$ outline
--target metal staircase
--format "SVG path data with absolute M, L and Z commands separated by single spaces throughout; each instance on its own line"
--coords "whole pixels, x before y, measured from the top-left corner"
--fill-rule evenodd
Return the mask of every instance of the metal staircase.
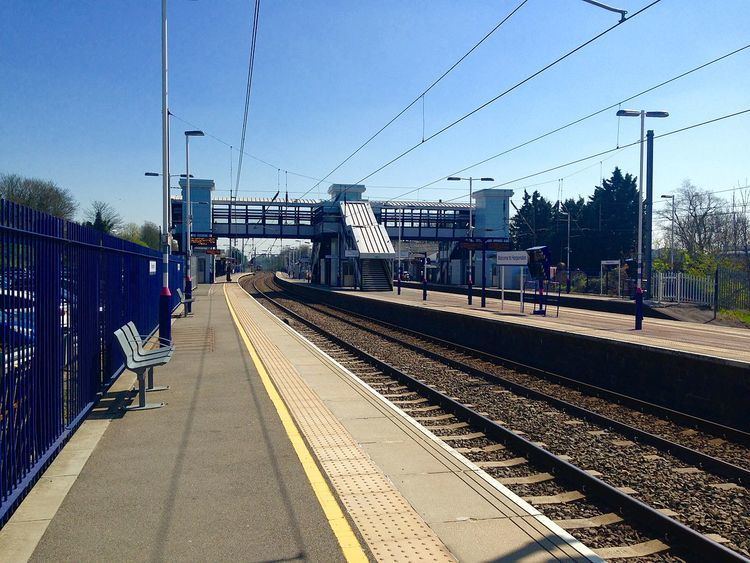
M 363 259 L 360 261 L 361 271 L 361 289 L 364 291 L 392 291 L 392 278 L 388 261 L 380 259 Z
M 395 251 L 385 228 L 377 222 L 369 202 L 365 201 L 355 201 L 340 203 L 344 229 L 345 251 L 356 250 L 358 266 L 359 284 L 363 291 L 392 291 L 392 280 L 390 262 L 395 256 Z

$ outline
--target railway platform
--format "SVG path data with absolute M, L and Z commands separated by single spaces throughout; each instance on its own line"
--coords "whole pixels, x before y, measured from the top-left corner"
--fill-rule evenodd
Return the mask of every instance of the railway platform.
M 643 330 L 635 332 L 633 315 L 587 310 L 571 307 L 560 307 L 558 315 L 556 308 L 549 306 L 547 316 L 532 315 L 533 303 L 525 303 L 525 312 L 520 311 L 520 302 L 487 297 L 485 309 L 480 306 L 480 297 L 474 296 L 472 305 L 468 305 L 466 295 L 429 290 L 427 302 L 422 300 L 422 289 L 402 288 L 400 296 L 395 289 L 391 292 L 357 292 L 320 286 L 321 290 L 352 294 L 367 299 L 401 303 L 412 306 L 443 310 L 516 324 L 573 334 L 692 354 L 696 354 L 750 365 L 750 329 L 738 328 L 664 319 L 644 318 Z M 306 283 L 300 280 L 288 280 L 299 283 Z
M 192 316 L 176 319 L 172 330 L 177 352 L 170 363 L 156 372 L 157 383 L 171 385 L 158 396 L 168 404 L 164 408 L 141 412 L 123 411 L 122 406 L 133 399 L 133 375 L 126 371 L 55 460 L 0 533 L 0 559 L 11 561 L 189 560 L 438 561 L 500 561 L 599 560 L 597 555 L 430 433 L 259 304 L 233 282 L 198 288 Z

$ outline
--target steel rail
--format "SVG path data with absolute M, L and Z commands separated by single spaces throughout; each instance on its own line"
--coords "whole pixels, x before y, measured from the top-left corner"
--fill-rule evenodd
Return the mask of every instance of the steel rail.
M 514 449 L 523 451 L 530 459 L 563 480 L 580 488 L 586 493 L 591 493 L 629 517 L 647 527 L 663 535 L 670 547 L 680 548 L 705 560 L 750 562 L 740 554 L 714 541 L 697 531 L 667 516 L 641 501 L 623 492 L 572 464 L 560 458 L 476 411 L 447 396 L 431 386 L 401 371 L 397 368 L 375 357 L 319 326 L 265 294 L 253 280 L 252 285 L 259 294 L 294 319 L 414 390 L 453 414 L 480 429 L 490 438 L 509 445 Z
M 656 415 L 682 425 L 702 430 L 734 441 L 746 445 L 750 445 L 750 433 L 743 430 L 698 417 L 628 395 L 620 393 L 541 369 L 499 356 L 452 342 L 424 333 L 403 327 L 326 303 L 321 303 L 328 307 L 357 317 L 370 322 L 374 322 L 430 342 L 456 350 L 462 353 L 524 373 L 540 377 L 565 386 L 576 389 L 590 395 L 603 398 L 643 412 Z M 280 283 L 293 293 L 300 288 L 277 278 L 273 280 Z

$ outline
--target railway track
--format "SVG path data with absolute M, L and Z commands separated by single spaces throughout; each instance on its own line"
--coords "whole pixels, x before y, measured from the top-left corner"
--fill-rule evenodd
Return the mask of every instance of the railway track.
M 641 411 L 630 408 L 623 409 L 615 419 L 611 414 L 612 406 L 600 388 L 593 388 L 600 400 L 593 405 L 583 406 L 592 399 L 581 393 L 573 394 L 561 385 L 544 385 L 505 368 L 497 369 L 501 358 L 351 312 L 329 305 L 307 305 L 311 309 L 440 361 L 452 367 L 501 385 L 531 398 L 542 400 L 570 414 L 617 431 L 622 435 L 659 448 L 685 462 L 732 480 L 739 484 L 750 484 L 750 437 L 747 433 L 651 404 L 648 412 L 663 416 L 644 416 Z M 613 393 L 621 403 L 626 399 L 641 402 L 636 399 Z M 556 375 L 543 371 L 545 381 Z M 681 425 L 674 422 L 678 417 L 685 423 Z M 523 366 L 530 372 L 539 371 Z M 642 419 L 629 423 L 636 417 Z M 593 386 L 581 384 L 584 388 Z
M 714 457 L 711 468 L 684 467 L 662 448 L 666 444 L 634 434 L 611 433 L 612 421 L 576 406 L 470 364 L 477 356 L 450 344 L 327 306 L 305 304 L 285 293 L 267 275 L 244 280 L 243 285 L 269 307 L 324 350 L 473 461 L 605 557 L 637 557 L 643 560 L 744 560 L 742 552 L 747 549 L 747 490 L 718 477 L 746 478 L 740 467 Z M 717 506 L 732 511 L 731 517 L 716 516 Z M 704 484 L 708 494 L 690 494 Z M 624 478 L 622 458 L 628 458 Z

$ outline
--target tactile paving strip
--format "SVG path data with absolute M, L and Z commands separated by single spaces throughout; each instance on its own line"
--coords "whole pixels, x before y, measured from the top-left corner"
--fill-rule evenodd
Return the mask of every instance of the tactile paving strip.
M 329 479 L 345 508 L 376 559 L 380 561 L 456 561 L 435 534 L 365 453 L 361 450 L 348 432 L 310 388 L 306 385 L 290 362 L 264 333 L 259 326 L 257 316 L 252 315 L 249 308 L 251 302 L 240 288 L 233 286 L 227 292 L 237 316 L 299 428 Z

